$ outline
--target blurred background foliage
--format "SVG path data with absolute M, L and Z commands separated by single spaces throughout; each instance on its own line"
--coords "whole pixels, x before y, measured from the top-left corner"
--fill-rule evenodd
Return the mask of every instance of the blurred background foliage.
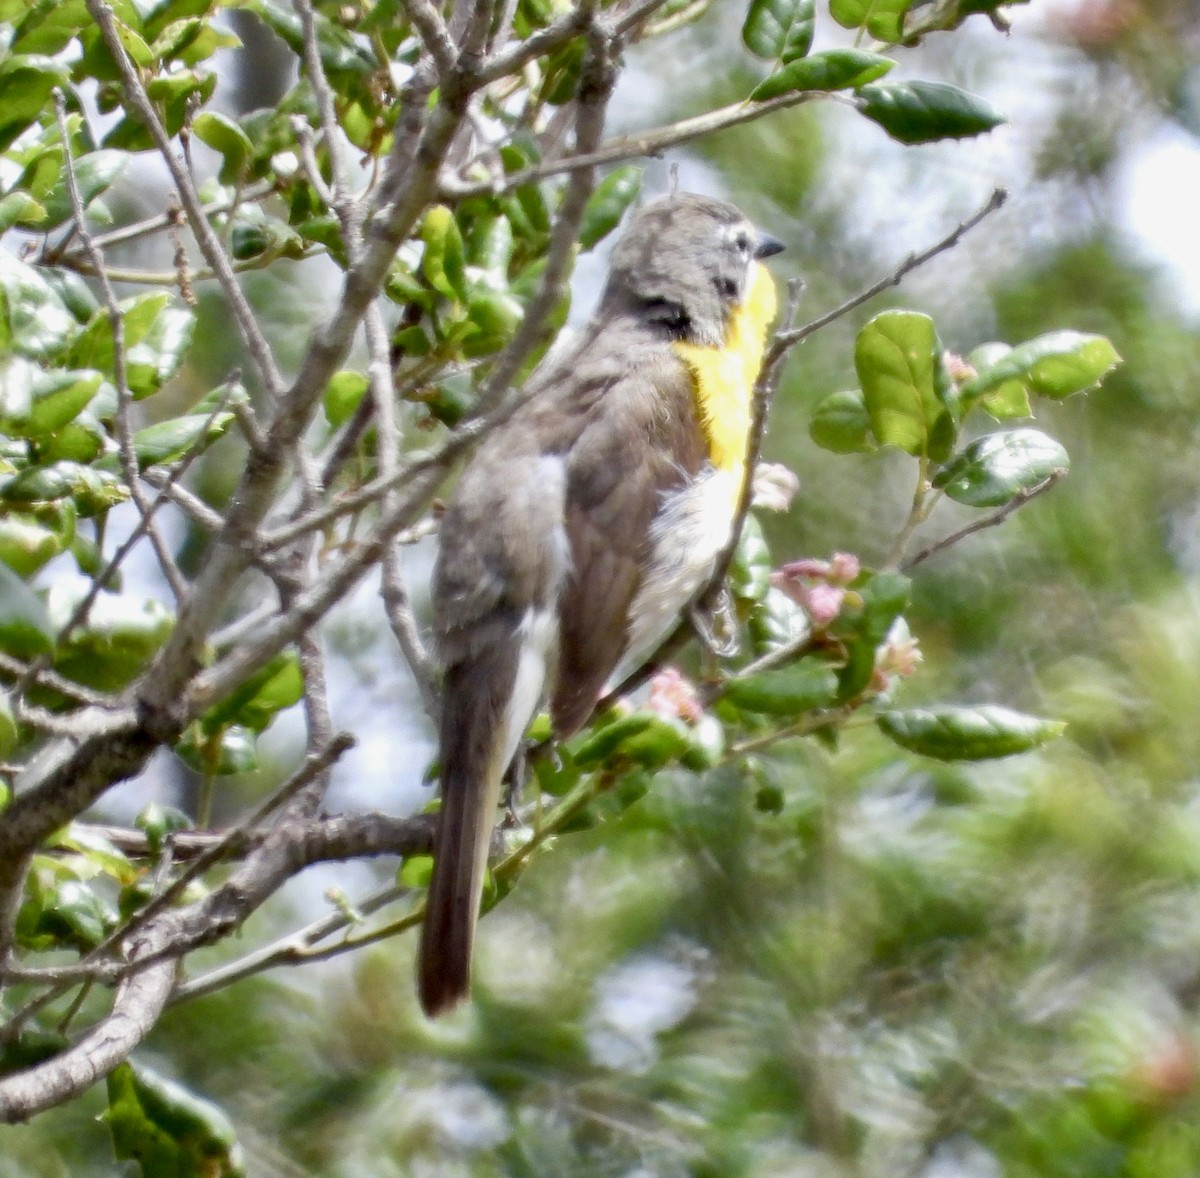
M 481 925 L 475 1002 L 458 1016 L 431 1025 L 416 1011 L 407 939 L 299 971 L 280 970 L 169 1011 L 141 1055 L 227 1110 L 255 1174 L 864 1178 L 1190 1178 L 1200 1171 L 1197 1016 L 1200 999 L 1200 552 L 1196 439 L 1200 385 L 1196 241 L 1164 259 L 1142 245 L 1128 222 L 1128 186 L 1164 136 L 1194 153 L 1200 128 L 1200 21 L 1194 0 L 1064 0 L 1014 9 L 1008 38 L 979 18 L 914 50 L 902 68 L 966 85 L 1002 106 L 1011 122 L 984 140 L 903 148 L 832 102 L 799 107 L 676 153 L 684 186 L 723 192 L 788 244 L 784 269 L 805 279 L 800 321 L 832 307 L 974 209 L 998 183 L 1014 198 L 983 230 L 897 291 L 810 340 L 791 361 L 772 419 L 766 454 L 799 473 L 802 491 L 791 512 L 762 520 L 777 560 L 847 551 L 879 563 L 906 513 L 912 464 L 894 454 L 831 456 L 808 440 L 808 416 L 820 397 L 853 383 L 853 332 L 886 304 L 928 311 L 952 352 L 1068 326 L 1109 336 L 1126 362 L 1095 394 L 1038 409 L 1040 425 L 1068 446 L 1071 477 L 1008 521 L 920 567 L 909 617 L 926 661 L 900 698 L 1006 702 L 1068 721 L 1067 735 L 1037 754 L 966 768 L 905 759 L 869 725 L 846 730 L 838 750 L 799 740 L 764 753 L 745 775 L 668 773 L 615 821 L 562 842 Z M 716 1 L 666 41 L 632 54 L 616 117 L 639 126 L 740 98 L 755 79 L 736 42 L 741 7 Z M 101 1090 L 0 1136 L 0 1176 L 112 1173 Z M 273 271 L 257 292 L 282 342 L 312 295 Z M 247 935 L 269 938 L 321 903 L 319 885 L 254 918 Z M 224 374 L 223 332 L 206 330 L 194 364 Z M 238 101 L 260 103 L 267 71 L 241 59 Z M 951 509 L 928 526 L 932 537 L 966 520 Z M 665 168 L 653 166 L 647 186 L 665 186 Z M 339 632 L 354 665 L 352 627 Z M 419 760 L 410 744 L 388 755 Z

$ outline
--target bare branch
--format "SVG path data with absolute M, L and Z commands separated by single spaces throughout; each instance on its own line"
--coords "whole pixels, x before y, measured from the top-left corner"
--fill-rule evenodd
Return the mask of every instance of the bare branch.
M 769 114 L 809 101 L 834 97 L 825 92 L 799 91 L 758 103 L 744 101 L 657 128 L 619 137 L 589 152 L 570 155 L 481 182 L 466 183 L 444 176 L 441 187 L 442 199 L 450 203 L 478 195 L 497 195 L 549 177 L 633 158 L 659 155 L 668 148 L 682 144 L 711 133 L 756 120 Z
M 926 547 L 901 565 L 901 571 L 907 573 L 931 557 L 958 543 L 967 537 L 983 530 L 997 526 L 1031 500 L 1052 488 L 1067 474 L 1066 469 L 1060 468 L 1055 470 L 1034 486 L 1020 491 L 1015 497 L 992 514 L 971 523 Z
M 121 464 L 131 497 L 139 512 L 144 530 L 153 548 L 160 568 L 177 601 L 186 595 L 186 584 L 161 534 L 152 519 L 153 512 L 140 484 L 138 461 L 133 447 L 132 397 L 127 378 L 123 315 L 105 270 L 103 256 L 92 240 L 86 222 L 86 211 L 81 197 L 70 147 L 70 138 L 66 123 L 65 100 L 62 91 L 56 88 L 53 96 L 59 132 L 64 146 L 64 167 L 67 187 L 75 222 L 75 229 L 96 273 L 111 326 L 113 339 L 113 369 L 117 398 L 115 422 Z
M 220 283 L 242 337 L 268 394 L 276 398 L 282 390 L 283 383 L 270 348 L 248 301 L 240 288 L 229 258 L 208 221 L 189 171 L 172 149 L 171 141 L 121 40 L 112 10 L 106 0 L 86 0 L 88 11 L 99 27 L 105 43 L 117 66 L 121 76 L 127 102 L 147 129 L 170 172 L 201 252 Z
M 550 242 L 545 271 L 537 294 L 528 307 L 520 327 L 498 358 L 479 396 L 479 409 L 485 413 L 497 403 L 529 354 L 544 336 L 548 317 L 563 296 L 580 224 L 595 182 L 595 169 L 585 168 L 572 173 L 562 200 Z M 614 57 L 620 50 L 593 22 L 588 33 L 589 50 L 582 69 L 577 102 L 575 146 L 577 156 L 584 156 L 593 151 L 602 138 L 607 108 L 615 81 Z
M 156 1023 L 174 984 L 176 966 L 173 960 L 162 960 L 127 977 L 118 988 L 110 1013 L 77 1044 L 52 1059 L 0 1080 L 0 1122 L 11 1123 L 24 1121 L 36 1113 L 78 1095 L 123 1062 Z M 162 949 L 171 937 L 168 925 L 148 930 L 129 953 L 134 963 Z

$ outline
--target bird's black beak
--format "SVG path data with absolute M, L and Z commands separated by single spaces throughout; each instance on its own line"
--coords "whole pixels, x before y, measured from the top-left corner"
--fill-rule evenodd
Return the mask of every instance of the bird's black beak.
M 759 259 L 767 258 L 782 252 L 785 248 L 784 243 L 767 234 L 759 233 L 757 245 L 755 251 L 755 257 Z

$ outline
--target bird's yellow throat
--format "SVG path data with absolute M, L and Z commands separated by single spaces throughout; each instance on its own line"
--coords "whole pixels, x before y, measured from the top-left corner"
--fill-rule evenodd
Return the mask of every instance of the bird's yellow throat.
M 752 262 L 746 297 L 733 314 L 724 347 L 711 347 L 677 341 L 674 347 L 693 374 L 697 404 L 709 447 L 710 459 L 716 469 L 733 475 L 733 487 L 740 489 L 744 475 L 746 449 L 753 416 L 752 394 L 762 363 L 768 330 L 777 310 L 776 288 L 770 273 L 759 262 Z

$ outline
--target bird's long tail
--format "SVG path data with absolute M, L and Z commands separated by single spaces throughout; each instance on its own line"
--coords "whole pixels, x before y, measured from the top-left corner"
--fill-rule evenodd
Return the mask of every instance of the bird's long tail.
M 450 1010 L 468 995 L 473 941 L 502 778 L 510 756 L 507 716 L 511 703 L 517 657 L 513 645 L 501 641 L 465 663 L 449 666 L 446 674 L 441 725 L 442 802 L 434 849 L 434 862 L 418 956 L 418 995 L 423 1008 L 430 1017 Z

